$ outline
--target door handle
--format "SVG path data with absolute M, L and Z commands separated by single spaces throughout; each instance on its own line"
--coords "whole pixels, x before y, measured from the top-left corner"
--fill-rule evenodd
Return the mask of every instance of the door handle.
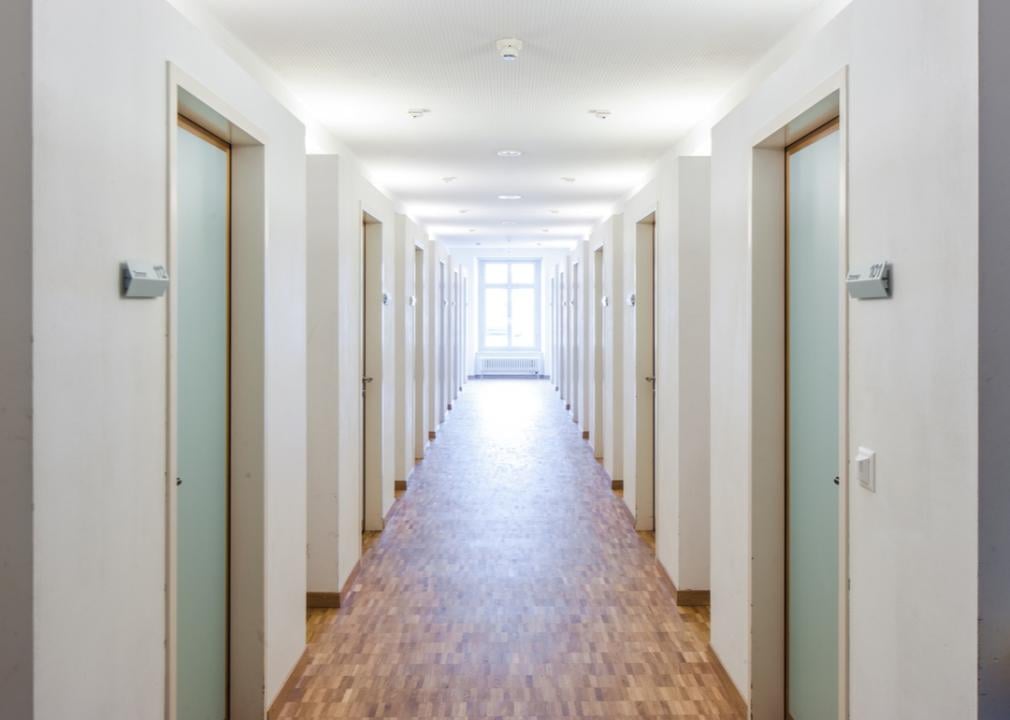
M 374 379 L 371 377 L 363 377 L 362 380 L 363 385 L 366 385 L 373 382 Z
M 645 381 L 650 383 L 654 385 L 656 378 L 652 376 L 645 376 Z

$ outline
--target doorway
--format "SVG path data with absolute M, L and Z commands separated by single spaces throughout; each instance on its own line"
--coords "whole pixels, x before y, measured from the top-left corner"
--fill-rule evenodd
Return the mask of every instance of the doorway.
M 565 409 L 569 410 L 567 381 L 568 377 L 567 316 L 567 287 L 565 277 L 565 271 L 560 271 L 558 285 L 559 303 L 559 376 L 560 396 L 565 405 Z
M 578 317 L 579 306 L 578 297 L 580 289 L 580 262 L 575 262 L 572 266 L 570 299 L 569 304 L 571 357 L 570 390 L 570 402 L 573 421 L 578 422 L 581 409 L 579 401 L 580 391 L 579 377 L 580 373 L 580 349 L 578 331 L 579 326 Z
M 382 394 L 383 380 L 382 357 L 383 316 L 385 299 L 383 291 L 383 255 L 382 248 L 383 226 L 380 221 L 367 213 L 362 214 L 362 334 L 361 341 L 362 433 L 362 532 L 381 532 L 383 525 L 382 498 Z
M 840 403 L 838 390 L 840 381 L 840 251 L 841 145 L 837 119 L 786 149 L 786 256 L 787 478 L 786 497 L 787 713 L 794 720 L 838 717 L 839 710 L 839 579 Z
M 425 351 L 427 336 L 424 320 L 426 291 L 424 279 L 425 258 L 423 249 L 415 247 L 414 254 L 414 381 L 414 457 L 419 460 L 423 457 L 427 436 L 425 418 Z
M 447 269 L 444 259 L 439 265 L 438 350 L 438 384 L 437 388 L 438 400 L 438 424 L 444 423 L 446 416 L 446 412 L 450 405 L 449 382 L 449 309 Z
M 599 459 L 603 458 L 603 435 L 604 417 L 603 413 L 604 373 L 604 319 L 603 254 L 602 246 L 593 253 L 593 377 L 593 411 L 591 441 L 595 457 Z
M 230 628 L 229 593 L 231 382 L 231 246 L 231 145 L 183 116 L 179 116 L 176 137 L 177 221 L 176 450 L 176 697 L 177 717 L 198 720 L 218 720 L 229 716 L 229 644 Z
M 654 470 L 655 460 L 655 287 L 655 212 L 636 224 L 635 273 L 636 292 L 634 306 L 635 360 L 635 438 L 636 526 L 638 530 L 654 530 L 655 524 Z

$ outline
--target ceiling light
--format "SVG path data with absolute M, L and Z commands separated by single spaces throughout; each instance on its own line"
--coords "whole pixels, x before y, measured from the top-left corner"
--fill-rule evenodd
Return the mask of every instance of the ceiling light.
M 457 178 L 458 177 L 452 176 L 447 176 L 440 179 L 446 184 L 454 182 Z
M 521 195 L 509 195 L 498 195 L 498 200 L 503 200 L 510 201 L 523 199 Z
M 506 61 L 510 62 L 517 59 L 523 47 L 523 42 L 516 38 L 503 38 L 496 41 L 496 47 L 501 58 Z
M 557 209 L 551 209 L 550 212 L 552 214 L 559 214 L 560 211 Z
M 561 180 L 568 183 L 574 183 L 577 179 L 573 177 L 564 176 L 566 177 L 561 177 Z
M 511 221 L 505 220 L 507 221 L 503 221 L 500 223 L 504 226 L 511 226 L 517 224 L 513 221 Z
M 475 233 L 476 231 L 476 229 L 472 228 L 468 230 L 471 233 Z
M 407 114 L 413 119 L 418 119 L 422 118 L 426 115 L 431 113 L 431 110 L 427 108 L 412 108 L 407 110 Z
M 543 227 L 542 232 L 546 233 L 550 232 L 549 229 Z
M 459 212 L 461 214 L 465 214 L 469 212 L 469 210 L 467 209 L 460 209 Z
M 519 157 L 523 154 L 522 151 L 513 149 L 504 149 L 498 151 L 497 154 L 499 157 L 508 158 L 514 158 Z
M 604 120 L 608 119 L 612 115 L 611 111 L 607 110 L 599 109 L 591 109 L 587 112 L 599 119 Z

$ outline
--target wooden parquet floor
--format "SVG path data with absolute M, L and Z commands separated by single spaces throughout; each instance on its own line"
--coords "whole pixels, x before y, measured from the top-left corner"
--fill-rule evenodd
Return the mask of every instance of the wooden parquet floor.
M 308 664 L 280 708 L 279 718 L 425 718 L 525 718 L 531 720 L 562 718 L 675 718 L 687 720 L 740 718 L 718 676 L 708 646 L 708 612 L 694 608 L 678 609 L 655 564 L 652 547 L 635 532 L 607 477 L 545 381 L 488 380 L 471 382 L 393 512 L 386 528 L 362 559 L 360 571 L 341 609 L 310 613 Z

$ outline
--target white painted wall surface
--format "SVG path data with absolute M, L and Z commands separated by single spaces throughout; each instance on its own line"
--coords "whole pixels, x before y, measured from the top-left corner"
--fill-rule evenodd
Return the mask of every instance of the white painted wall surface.
M 851 489 L 851 716 L 858 718 L 973 718 L 977 707 L 977 543 L 978 41 L 977 4 L 950 0 L 858 0 L 801 49 L 714 128 L 712 170 L 712 643 L 744 696 L 749 687 L 749 488 L 751 445 L 750 418 L 750 272 L 748 242 L 751 149 L 805 95 L 848 64 L 850 68 L 849 262 L 862 264 L 886 257 L 895 263 L 895 297 L 888 302 L 850 304 L 850 457 L 860 444 L 877 450 L 877 494 Z
M 340 158 L 334 155 L 310 155 L 307 159 L 307 353 L 308 397 L 308 592 L 337 592 L 341 590 L 338 567 L 339 508 L 341 503 L 338 475 L 339 455 L 337 441 L 340 426 L 338 369 L 340 346 L 338 321 L 340 296 L 336 281 L 340 260 L 338 255 L 340 223 Z
M 362 249 L 363 213 L 367 213 L 382 223 L 383 258 L 392 257 L 395 217 L 391 201 L 364 179 L 355 160 L 342 157 L 339 182 L 340 203 L 339 208 L 338 288 L 339 306 L 338 321 L 339 337 L 338 372 L 339 383 L 338 470 L 339 485 L 338 576 L 341 588 L 354 569 L 361 555 L 362 469 L 362 398 L 361 394 L 362 290 Z M 392 407 L 394 350 L 392 322 L 387 312 L 383 319 L 383 376 L 381 386 L 383 414 L 382 426 L 383 466 L 382 491 L 384 512 L 391 506 L 393 497 L 393 428 Z M 384 287 L 393 286 L 392 262 L 386 262 L 383 268 Z
M 615 215 L 598 225 L 591 236 L 590 243 L 594 248 L 602 244 L 603 250 L 603 273 L 604 295 L 609 301 L 604 311 L 603 328 L 604 336 L 603 413 L 604 421 L 603 454 L 604 468 L 614 481 L 623 480 L 623 428 L 622 424 L 623 398 L 621 391 L 623 384 L 623 341 L 622 328 L 624 315 L 621 297 L 623 290 L 622 257 L 623 215 Z
M 637 337 L 635 322 L 635 308 L 629 305 L 629 295 L 636 291 L 637 254 L 638 248 L 637 223 L 656 212 L 659 181 L 655 179 L 623 205 L 623 236 L 621 264 L 622 294 L 614 300 L 614 311 L 622 315 L 622 339 L 618 346 L 622 354 L 621 365 L 621 381 L 614 389 L 618 393 L 622 407 L 621 418 L 621 436 L 623 468 L 620 475 L 624 482 L 624 499 L 637 522 L 648 521 L 644 528 L 651 528 L 651 518 L 639 518 L 636 446 L 637 424 L 636 388 L 638 384 Z
M 33 597 L 32 342 L 32 25 L 30 0 L 8 0 L 0 5 L 0 96 L 5 100 L 0 105 L 0 304 L 0 565 L 3 577 L 0 588 L 0 689 L 5 709 L 12 717 L 31 718 L 33 699 Z
M 670 160 L 657 178 L 656 267 L 657 278 L 656 359 L 656 466 L 655 481 L 657 557 L 679 590 L 706 590 L 709 585 L 709 212 L 710 179 L 708 158 L 683 157 Z
M 166 259 L 167 214 L 168 62 L 172 61 L 265 133 L 268 230 L 266 332 L 266 613 L 266 696 L 273 699 L 303 651 L 306 574 L 305 154 L 303 126 L 232 61 L 161 0 L 102 0 L 92 3 L 53 0 L 34 4 L 35 76 L 35 302 L 36 718 L 162 718 L 165 693 L 166 300 L 127 302 L 118 298 L 118 263 L 127 258 Z

